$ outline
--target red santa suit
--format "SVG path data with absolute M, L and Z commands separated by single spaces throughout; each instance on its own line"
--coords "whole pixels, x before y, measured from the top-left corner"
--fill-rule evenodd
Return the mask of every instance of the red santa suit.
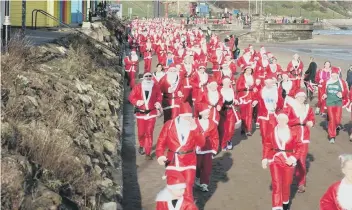
M 290 187 L 292 183 L 293 174 L 296 163 L 300 156 L 302 144 L 296 136 L 296 133 L 291 130 L 288 126 L 284 128 L 280 128 L 276 126 L 273 131 L 269 133 L 265 137 L 263 148 L 263 157 L 262 164 L 269 163 L 270 170 L 272 181 L 272 209 L 282 209 L 283 205 L 288 205 L 290 196 Z M 290 166 L 285 163 L 289 158 L 294 164 Z M 287 115 L 283 114 L 278 115 L 284 115 L 287 119 Z
M 217 79 L 219 79 L 221 77 L 220 68 L 221 66 L 224 62 L 224 56 L 221 48 L 218 48 L 212 55 L 210 59 L 211 64 L 212 62 L 212 66 L 213 76 Z
M 205 140 L 199 127 L 190 123 L 190 122 L 184 119 L 183 116 L 192 116 L 192 109 L 188 103 L 182 103 L 180 109 L 180 116 L 172 120 L 168 121 L 164 124 L 159 136 L 156 147 L 156 155 L 159 161 L 166 159 L 167 159 L 166 166 L 166 171 L 173 170 L 180 171 L 185 178 L 187 187 L 186 188 L 184 196 L 193 199 L 193 185 L 195 180 L 197 159 L 195 151 L 197 146 L 203 147 L 205 143 Z M 164 156 L 164 152 L 167 150 L 166 156 Z
M 127 56 L 124 58 L 125 70 L 126 74 L 127 74 L 130 87 L 133 88 L 135 84 L 135 75 L 138 70 L 138 55 L 135 53 L 137 52 L 133 50 L 132 52 L 131 50 L 131 57 Z
M 205 87 L 208 81 L 209 76 L 208 75 L 205 71 L 205 64 L 199 64 L 198 67 L 198 69 L 202 69 L 203 70 L 198 70 L 191 79 L 192 91 L 192 100 L 195 101 L 196 101 L 198 97 L 202 95 L 202 94 L 205 90 Z
M 199 43 L 198 45 L 197 43 L 198 47 L 193 47 L 192 49 L 194 53 L 193 55 L 194 57 L 194 61 L 198 63 L 204 63 L 206 60 L 206 56 L 202 50 L 199 46 Z
M 298 181 L 298 186 L 306 186 L 306 159 L 308 152 L 310 140 L 310 128 L 307 124 L 310 120 L 314 126 L 315 120 L 313 109 L 308 105 L 310 104 L 305 104 L 305 110 L 300 110 L 299 108 L 300 104 L 295 100 L 290 100 L 284 109 L 284 111 L 288 116 L 289 120 L 288 124 L 297 135 L 298 140 L 302 142 L 301 158 L 300 156 L 298 160 L 297 159 L 296 177 Z M 305 90 L 300 90 L 294 97 L 302 96 L 306 96 Z
M 339 86 L 335 90 L 342 93 L 342 104 L 340 107 L 339 105 L 331 106 L 325 105 L 327 106 L 328 118 L 328 135 L 330 139 L 335 138 L 337 134 L 336 130 L 339 125 L 341 124 L 342 114 L 342 108 L 344 108 L 349 104 L 348 95 L 348 87 L 347 82 L 340 78 L 336 81 L 333 81 L 332 78 L 325 82 L 322 86 L 322 91 L 323 95 L 327 95 L 328 97 L 327 89 L 329 85 L 333 86 L 337 86 L 336 85 L 332 85 L 338 81 Z M 332 69 L 332 74 L 340 74 L 339 69 Z M 326 98 L 325 101 L 330 99 Z
M 157 194 L 156 201 L 156 210 L 198 210 L 198 209 L 193 200 L 183 196 L 179 198 L 174 198 L 172 191 L 173 190 L 185 189 L 186 187 L 186 181 L 184 176 L 180 172 L 176 171 L 169 171 L 168 170 L 166 180 L 167 178 L 167 186 Z
M 235 84 L 236 79 L 234 75 L 233 74 L 233 73 L 229 67 L 230 66 L 226 63 L 224 63 L 223 65 L 222 63 L 222 68 L 220 72 L 221 74 L 222 75 L 218 78 L 218 84 L 220 85 L 222 84 L 222 80 L 226 77 L 230 78 L 231 82 L 231 84 Z
M 245 49 L 244 53 L 245 54 L 241 56 L 237 61 L 237 65 L 244 70 L 244 67 L 248 66 L 252 66 L 254 68 L 255 66 L 254 59 L 251 57 L 248 49 Z
M 144 57 L 144 72 L 151 72 L 152 57 L 152 53 L 151 48 L 147 48 L 144 52 L 143 59 Z
M 283 108 L 283 99 L 278 89 L 274 84 L 273 87 L 269 88 L 268 89 L 265 85 L 260 91 L 257 97 L 258 105 L 258 121 L 260 126 L 260 130 L 262 138 L 262 143 L 264 143 L 265 137 L 268 133 L 269 132 L 271 132 L 276 125 L 277 122 L 276 117 L 276 112 L 281 109 Z M 271 79 L 272 81 L 272 78 L 265 78 L 267 79 Z
M 292 80 L 284 80 L 279 83 L 279 91 L 280 95 L 285 98 L 285 101 L 289 100 L 288 99 L 288 97 L 294 98 L 294 97 L 299 89 Z
M 188 64 L 185 63 L 181 65 L 181 74 L 184 79 L 183 80 L 183 92 L 184 98 L 183 96 L 184 101 L 190 103 L 188 104 L 192 105 L 192 77 L 196 74 L 195 69 L 195 65 L 194 65 L 190 63 Z
M 219 143 L 219 137 L 217 125 L 211 120 L 201 118 L 203 119 L 197 119 L 196 122 L 201 131 L 205 139 L 205 145 L 202 147 L 197 147 L 196 151 L 197 155 L 197 164 L 196 177 L 199 178 L 199 184 L 202 185 L 202 184 L 209 185 L 210 183 L 210 177 L 212 169 L 212 156 L 217 154 Z M 200 110 L 199 114 L 201 115 L 205 112 L 211 112 L 207 104 L 202 104 L 199 109 Z
M 231 146 L 227 149 L 232 149 L 232 142 L 231 141 L 236 129 L 237 129 L 241 126 L 241 122 L 242 122 L 239 114 L 238 111 L 235 106 L 239 105 L 239 103 L 235 94 L 235 92 L 231 84 L 231 79 L 227 77 L 223 78 L 223 83 L 228 82 L 230 83 L 230 86 L 224 86 L 220 89 L 220 93 L 223 99 L 223 105 L 220 116 L 220 124 L 219 128 L 221 141 L 221 148 L 226 150 L 228 145 L 230 144 Z
M 221 108 L 223 105 L 223 100 L 221 95 L 218 89 L 214 90 L 210 90 L 210 88 L 208 87 L 207 88 L 198 99 L 200 101 L 196 101 L 196 105 L 195 108 L 197 112 L 199 110 L 198 105 L 201 104 L 207 104 L 211 112 L 210 113 L 209 119 L 213 121 L 218 125 L 219 124 L 220 116 L 219 112 Z M 216 80 L 213 78 L 212 77 L 209 81 L 208 86 L 210 85 L 218 85 Z
M 161 109 L 161 102 L 162 98 L 161 93 L 159 86 L 152 81 L 143 80 L 142 83 L 137 84 L 132 90 L 129 96 L 129 100 L 132 105 L 136 107 L 135 114 L 137 120 L 138 136 L 139 145 L 145 149 L 146 156 L 151 154 L 153 140 L 153 135 L 154 127 L 156 120 L 157 115 L 158 117 L 158 109 Z M 148 73 L 143 76 L 152 76 Z
M 351 197 L 352 193 L 352 185 L 347 183 L 347 180 L 343 179 L 342 180 L 335 183 L 331 185 L 320 200 L 320 210 L 347 210 L 352 209 L 352 201 Z
M 257 79 L 258 77 L 261 81 L 261 84 L 264 85 L 264 80 L 266 76 L 269 72 L 268 71 L 269 66 L 269 62 L 266 57 L 261 58 L 263 59 L 258 60 L 257 65 L 256 63 L 255 74 Z
M 182 63 L 186 55 L 186 51 L 182 46 L 181 44 L 177 51 L 175 51 L 175 57 L 174 59 L 176 63 Z
M 327 71 L 323 70 L 324 69 L 319 69 L 316 74 L 315 79 L 316 84 L 318 84 L 318 97 L 317 108 L 319 108 L 320 112 L 323 113 L 325 112 L 325 106 L 326 108 L 325 100 L 322 99 L 323 94 L 322 89 L 323 89 L 322 86 L 327 81 L 330 79 L 331 75 L 331 69 Z
M 293 60 L 288 63 L 287 70 L 290 71 L 294 78 L 293 78 L 298 88 L 302 87 L 301 86 L 301 80 L 304 66 L 302 61 L 300 60 Z
M 183 79 L 179 73 L 180 72 L 167 72 L 165 76 L 159 81 L 160 88 L 162 93 L 163 93 L 163 97 L 162 104 L 164 112 L 164 122 L 165 122 L 178 116 L 179 110 L 179 105 L 183 99 L 182 95 L 183 89 Z M 173 68 L 173 69 L 176 67 L 170 67 L 170 69 Z
M 253 74 L 249 75 L 247 75 L 244 73 L 239 76 L 239 77 L 236 84 L 236 90 L 238 94 L 238 97 L 240 105 L 241 121 L 242 119 L 243 130 L 241 131 L 244 131 L 250 135 L 251 135 L 252 129 L 252 122 L 253 108 L 252 103 L 256 96 L 258 89 L 259 91 L 259 86 L 255 84 L 255 78 Z M 252 67 L 248 67 L 246 68 L 250 68 Z

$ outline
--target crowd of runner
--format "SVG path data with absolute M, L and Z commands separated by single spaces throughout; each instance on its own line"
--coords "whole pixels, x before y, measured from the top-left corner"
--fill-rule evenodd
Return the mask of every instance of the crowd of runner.
M 270 169 L 272 180 L 272 210 L 289 210 L 290 187 L 294 176 L 299 184 L 298 192 L 304 193 L 306 189 L 306 159 L 311 138 L 310 130 L 315 124 L 315 116 L 327 114 L 328 126 L 327 130 L 330 143 L 335 143 L 335 138 L 341 129 L 342 110 L 351 111 L 352 92 L 345 81 L 340 76 L 341 70 L 327 61 L 321 69 L 317 71 L 315 78 L 307 84 L 307 88 L 312 91 L 316 85 L 318 92 L 318 102 L 315 111 L 306 103 L 307 91 L 301 88 L 304 77 L 304 65 L 298 54 L 293 55 L 292 60 L 284 67 L 278 64 L 278 59 L 263 46 L 256 52 L 251 44 L 238 59 L 234 59 L 235 39 L 232 35 L 225 44 L 215 33 L 208 38 L 202 30 L 196 28 L 186 29 L 185 25 L 172 19 L 162 19 L 140 20 L 136 19 L 130 23 L 131 33 L 128 39 L 131 53 L 124 58 L 125 69 L 131 91 L 129 101 L 135 108 L 135 114 L 137 122 L 139 147 L 138 152 L 148 160 L 152 160 L 153 133 L 156 119 L 163 116 L 164 124 L 157 139 L 155 151 L 158 163 L 165 168 L 166 187 L 156 196 L 157 210 L 180 209 L 197 209 L 193 196 L 193 186 L 206 193 L 209 189 L 210 177 L 212 169 L 212 158 L 222 151 L 233 150 L 232 139 L 236 130 L 240 129 L 242 135 L 252 136 L 252 122 L 260 131 L 262 142 L 262 167 Z M 345 178 L 330 187 L 321 200 L 320 210 L 352 210 L 352 155 L 341 155 L 342 168 Z M 135 79 L 138 72 L 143 74 L 142 83 L 136 84 Z M 138 69 L 140 56 L 144 61 L 144 69 Z M 151 65 L 154 54 L 158 62 L 155 68 Z M 208 72 L 207 66 L 211 66 L 211 73 Z

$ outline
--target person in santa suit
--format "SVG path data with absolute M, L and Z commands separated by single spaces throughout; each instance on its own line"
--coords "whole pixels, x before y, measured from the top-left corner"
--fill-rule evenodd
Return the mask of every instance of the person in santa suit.
M 266 135 L 273 130 L 273 129 L 276 125 L 276 113 L 283 108 L 283 99 L 274 81 L 273 75 L 267 75 L 265 79 L 265 86 L 259 91 L 256 100 L 252 103 L 258 103 L 258 121 L 262 138 L 262 142 L 264 145 L 264 140 Z
M 181 77 L 179 72 L 177 68 L 173 65 L 172 65 L 166 73 L 164 77 L 159 81 L 160 88 L 162 93 L 163 93 L 163 97 L 162 104 L 164 112 L 164 122 L 165 122 L 178 116 L 179 110 L 179 105 L 183 99 L 183 78 Z
M 298 139 L 302 142 L 302 148 L 301 155 L 297 161 L 296 174 L 296 178 L 298 182 L 298 193 L 304 193 L 306 184 L 306 171 L 307 173 L 306 164 L 306 158 L 308 153 L 310 140 L 311 136 L 310 135 L 310 129 L 314 126 L 315 122 L 315 118 L 313 110 L 309 105 L 305 103 L 307 96 L 305 90 L 299 90 L 295 96 L 295 100 L 290 100 L 286 105 L 283 111 L 288 115 L 289 120 L 288 124 L 297 135 Z
M 173 171 L 169 170 L 171 171 L 167 171 L 166 176 L 165 178 L 167 183 L 166 187 L 159 192 L 156 197 L 156 210 L 198 210 L 198 209 L 193 200 L 188 198 L 184 197 L 185 190 L 187 185 L 185 184 L 187 183 L 185 178 L 182 174 L 182 173 L 177 171 Z
M 154 73 L 153 74 L 153 80 L 155 83 L 159 83 L 159 82 L 161 79 L 165 74 L 162 64 L 160 64 L 160 63 L 156 65 L 156 69 Z
M 223 101 L 222 96 L 219 91 L 218 88 L 218 80 L 213 77 L 211 77 L 208 82 L 206 90 L 198 97 L 198 101 L 196 101 L 196 103 L 195 110 L 198 111 L 199 109 L 199 104 L 207 104 L 210 109 L 210 119 L 214 121 L 218 126 L 220 118 L 221 117 L 219 113 L 223 105 Z
M 144 29 L 138 38 L 139 46 L 139 50 L 142 56 L 143 54 L 144 56 L 145 49 L 146 51 L 146 47 L 147 37 L 148 33 L 146 29 Z
M 184 98 L 183 96 L 184 101 L 189 103 L 190 105 L 194 104 L 192 102 L 192 77 L 194 76 L 196 67 L 197 66 L 193 65 L 192 57 L 190 56 L 186 56 L 181 66 L 181 74 L 184 79 L 183 80 L 183 92 Z
M 212 64 L 212 66 L 213 76 L 218 79 L 221 78 L 221 74 L 220 69 L 221 66 L 224 62 L 224 58 L 222 50 L 222 48 L 217 48 L 215 52 L 216 53 L 213 53 L 210 59 L 210 61 Z
M 256 102 L 254 102 L 257 93 L 260 88 L 260 80 L 255 81 L 257 80 L 256 79 L 253 75 L 253 70 L 252 66 L 246 66 L 243 73 L 241 74 L 237 80 L 236 85 L 236 90 L 237 92 L 240 105 L 240 109 L 242 124 L 242 128 L 241 133 L 250 136 L 252 135 L 253 107 L 257 106 L 256 105 Z
M 191 79 L 192 91 L 192 101 L 196 101 L 196 100 L 205 90 L 206 85 L 208 81 L 209 76 L 208 75 L 205 71 L 206 67 L 206 64 L 202 63 L 200 64 L 198 64 L 198 70 Z
M 318 70 L 317 74 L 316 72 L 315 81 L 317 85 L 318 83 L 318 99 L 317 106 L 315 112 L 317 115 L 325 112 L 324 108 L 325 106 L 325 101 L 321 99 L 323 94 L 322 91 L 322 86 L 326 81 L 330 79 L 331 75 L 331 71 L 332 67 L 330 62 L 328 61 L 327 60 L 324 64 L 324 68 Z
M 162 50 L 159 50 L 157 54 L 158 62 L 159 63 L 161 63 L 164 67 L 166 66 L 167 56 L 168 56 L 166 52 L 167 51 Z
M 266 50 L 264 46 L 263 45 L 260 47 L 260 51 L 256 53 L 255 58 L 257 60 L 261 60 L 263 55 L 266 54 Z
M 348 210 L 352 209 L 352 201 L 351 197 L 352 193 L 352 154 L 345 154 L 339 156 L 341 163 L 342 173 L 344 174 L 344 178 L 340 181 L 336 182 L 330 186 L 320 200 L 320 210 Z
M 293 57 L 293 58 L 289 63 L 288 62 L 287 69 L 292 75 L 296 84 L 299 88 L 301 87 L 301 83 L 303 80 L 303 71 L 304 65 L 302 61 L 300 60 L 300 56 L 298 54 L 294 54 Z
M 197 165 L 195 185 L 199 187 L 202 192 L 208 192 L 208 186 L 210 183 L 210 177 L 212 169 L 212 161 L 213 157 L 217 154 L 219 143 L 219 135 L 217 125 L 213 121 L 209 119 L 210 110 L 207 104 L 201 104 L 199 108 L 199 119 L 195 120 L 202 133 L 205 139 L 205 145 L 202 147 L 197 147 L 196 151 L 197 157 Z
M 162 98 L 160 89 L 158 85 L 153 83 L 155 82 L 152 79 L 152 74 L 148 72 L 143 75 L 143 81 L 135 86 L 133 88 L 129 96 L 129 100 L 132 105 L 135 106 L 135 110 L 137 122 L 138 134 L 139 148 L 138 152 L 142 155 L 146 154 L 146 159 L 152 160 L 151 151 L 152 150 L 154 126 L 156 121 L 156 117 L 160 116 L 162 112 L 161 102 Z
M 277 59 L 276 57 L 272 57 L 271 60 L 271 62 L 268 67 L 268 72 L 276 74 L 277 76 L 278 78 L 278 76 L 282 70 L 282 67 L 277 63 Z
M 231 79 L 228 77 L 224 77 L 222 81 L 222 88 L 220 89 L 220 93 L 223 99 L 223 105 L 220 114 L 220 124 L 219 129 L 221 141 L 221 147 L 223 151 L 230 150 L 233 148 L 232 141 L 231 141 L 236 129 L 240 128 L 242 122 L 240 116 L 236 107 L 237 106 L 239 105 L 235 92 L 232 85 Z
M 138 70 L 138 55 L 137 55 L 135 50 L 132 50 L 130 56 L 126 56 L 124 59 L 125 71 L 128 78 L 128 83 L 131 88 L 133 88 L 135 84 L 135 75 Z
M 180 106 L 180 112 L 179 116 L 172 120 L 167 121 L 163 126 L 156 144 L 156 154 L 158 163 L 163 166 L 166 166 L 166 172 L 172 170 L 181 172 L 185 178 L 187 187 L 184 196 L 193 199 L 193 188 L 196 172 L 197 159 L 195 151 L 197 147 L 203 147 L 205 143 L 205 139 L 201 131 L 192 115 L 192 109 L 188 103 L 182 103 Z M 164 154 L 167 149 L 167 155 Z
M 269 62 L 266 54 L 263 54 L 262 58 L 261 59 L 257 61 L 255 69 L 255 74 L 257 79 L 258 77 L 261 81 L 262 86 L 264 84 L 264 80 L 267 74 L 268 74 L 268 70 Z
M 235 60 L 233 59 L 232 59 L 231 55 L 227 55 L 226 54 L 224 63 L 228 65 L 230 70 L 231 70 L 232 74 L 235 75 L 237 70 L 237 65 Z
M 145 48 L 143 56 L 144 60 L 144 72 L 151 72 L 152 57 L 153 53 L 152 55 L 152 49 L 150 39 L 147 40 L 150 40 L 146 42 L 146 50 Z
M 284 101 L 291 100 L 289 99 L 294 98 L 295 95 L 299 89 L 292 80 L 291 81 L 288 75 L 289 74 L 283 73 L 285 74 L 281 74 L 282 79 L 279 83 L 279 92 L 281 96 L 286 100 Z M 291 98 L 288 98 L 289 97 Z
M 186 51 L 184 47 L 181 45 L 179 45 L 178 50 L 177 50 L 174 58 L 175 60 L 175 62 L 179 63 L 183 63 L 182 62 L 184 59 L 186 55 Z
M 248 48 L 244 50 L 244 54 L 237 60 L 237 64 L 240 68 L 244 69 L 243 68 L 247 66 L 252 66 L 253 69 L 255 67 L 255 63 L 253 58 L 252 58 L 250 50 Z
M 225 64 L 222 64 L 221 71 L 221 75 L 219 79 L 218 77 L 218 83 L 219 85 L 222 84 L 222 81 L 224 77 L 229 77 L 231 79 L 231 83 L 234 84 L 235 84 L 236 79 L 234 75 L 233 74 L 233 73 L 229 67 L 230 66 L 226 63 L 223 63 Z
M 277 117 L 278 125 L 269 133 L 265 137 L 263 147 L 262 166 L 265 170 L 269 166 L 271 175 L 272 191 L 272 210 L 289 210 L 290 194 L 290 188 L 292 181 L 295 165 L 297 164 L 297 160 L 301 157 L 302 146 L 302 142 L 297 138 L 297 134 L 288 126 L 288 116 L 283 113 L 279 113 Z
M 254 49 L 254 48 L 252 44 L 249 44 L 248 48 L 251 54 L 252 59 L 254 60 L 258 60 L 259 58 L 255 55 L 257 55 L 257 53 Z
M 204 63 L 206 61 L 206 57 L 204 53 L 200 47 L 200 45 L 201 44 L 197 43 L 192 47 L 192 51 L 194 52 L 194 61 L 198 63 Z
M 335 143 L 335 138 L 337 134 L 337 131 L 341 129 L 340 125 L 342 116 L 342 108 L 345 108 L 348 104 L 348 87 L 347 82 L 340 78 L 339 77 L 340 72 L 338 68 L 333 68 L 331 74 L 331 78 L 325 82 L 322 86 L 322 94 L 323 92 L 322 98 L 325 102 L 327 108 L 328 120 L 328 131 L 329 141 L 331 144 Z

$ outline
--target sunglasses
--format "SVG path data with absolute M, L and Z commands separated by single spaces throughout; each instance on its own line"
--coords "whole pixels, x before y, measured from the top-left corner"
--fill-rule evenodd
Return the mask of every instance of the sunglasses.
M 153 76 L 151 75 L 148 75 L 144 76 L 144 78 L 151 78 Z

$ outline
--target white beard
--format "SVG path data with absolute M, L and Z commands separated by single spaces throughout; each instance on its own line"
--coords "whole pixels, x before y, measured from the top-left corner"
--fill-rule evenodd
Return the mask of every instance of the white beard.
M 184 54 L 184 49 L 182 48 L 178 50 L 178 55 L 181 56 Z
M 228 67 L 227 69 L 223 69 L 222 71 L 225 77 L 226 76 L 231 77 L 232 75 L 232 73 L 230 69 Z
M 263 98 L 265 105 L 266 109 L 269 111 L 275 111 L 276 107 L 276 104 L 278 100 L 278 92 L 276 87 L 275 86 L 271 88 L 270 89 L 266 87 L 263 87 L 261 94 L 262 94 L 261 97 Z M 267 101 L 270 100 L 270 102 Z
M 151 91 L 154 84 L 154 83 L 151 79 L 150 81 L 146 80 L 143 80 L 142 83 L 142 89 L 145 91 Z
M 221 93 L 225 101 L 233 101 L 234 99 L 234 90 L 231 88 L 222 88 L 221 91 Z
M 245 74 L 244 74 L 246 85 L 251 86 L 254 84 L 254 80 L 252 75 L 248 76 Z
M 283 81 L 282 83 L 282 87 L 286 92 L 286 94 L 288 94 L 292 87 L 292 81 Z
M 263 67 L 267 67 L 269 64 L 268 60 L 266 59 L 262 59 L 262 61 Z
M 208 98 L 211 105 L 213 105 L 217 104 L 217 103 L 219 99 L 219 95 L 218 91 L 210 91 L 209 89 L 208 94 Z
M 146 43 L 146 47 L 147 49 L 151 49 L 152 44 L 150 43 Z
M 288 126 L 284 128 L 278 128 L 277 133 L 278 137 L 281 142 L 287 143 L 290 139 L 291 135 L 289 127 Z
M 260 50 L 260 54 L 262 55 L 266 53 L 266 50 Z
M 222 51 L 216 51 L 216 54 L 217 58 L 221 57 L 223 55 Z
M 271 72 L 274 73 L 277 71 L 277 65 L 275 64 L 269 64 L 270 66 Z
M 160 80 L 165 74 L 165 73 L 161 71 L 159 72 L 155 72 L 155 77 L 158 82 L 160 81 Z
M 131 55 L 131 61 L 138 61 L 138 56 L 136 54 L 132 54 L 134 55 Z
M 198 74 L 200 78 L 201 83 L 206 83 L 208 79 L 208 74 L 204 72 L 202 73 L 201 74 L 198 70 Z
M 352 193 L 352 186 L 351 184 L 347 184 L 346 185 L 345 180 L 342 180 L 340 185 L 337 191 L 337 198 L 338 202 L 342 208 L 343 209 L 349 210 L 352 209 L 352 201 L 351 197 Z
M 292 65 L 293 67 L 298 66 L 299 66 L 299 62 L 295 60 L 292 60 Z
M 168 83 L 170 84 L 174 84 L 176 81 L 178 74 L 173 72 L 169 72 L 167 73 L 166 74 L 166 78 Z
M 192 50 L 198 54 L 199 56 L 201 52 L 201 49 L 199 48 L 193 48 Z

